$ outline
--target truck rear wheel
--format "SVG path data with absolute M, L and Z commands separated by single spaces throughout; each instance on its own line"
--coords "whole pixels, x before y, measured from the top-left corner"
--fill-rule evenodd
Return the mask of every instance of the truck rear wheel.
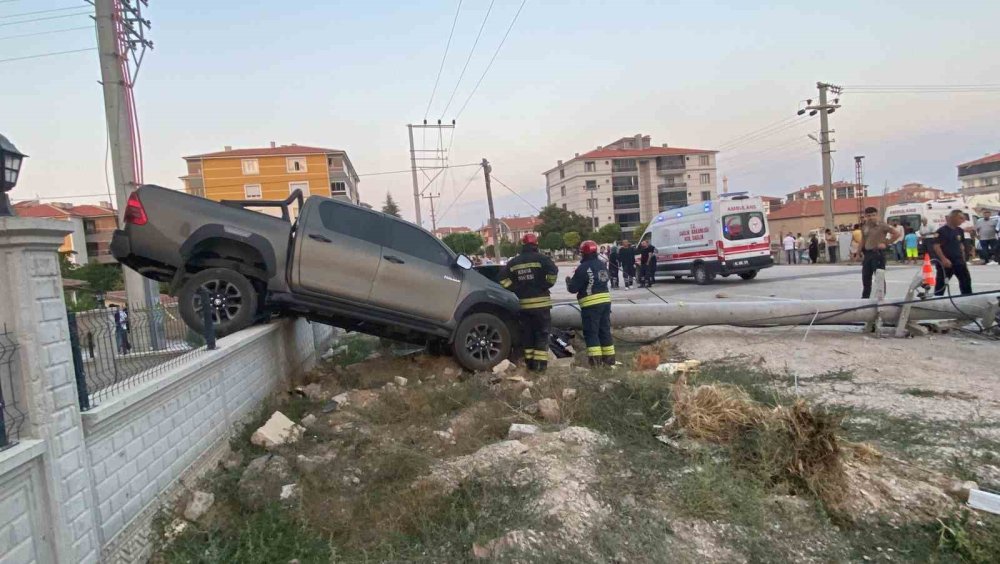
M 458 325 L 452 347 L 454 355 L 459 364 L 470 371 L 483 371 L 488 370 L 509 356 L 511 349 L 511 334 L 505 322 L 495 315 L 487 313 L 476 313 L 465 317 Z
M 744 280 L 751 280 L 753 279 L 757 276 L 758 272 L 757 270 L 753 270 L 747 272 L 739 273 L 740 278 Z
M 211 311 L 216 335 L 222 337 L 244 329 L 253 323 L 258 305 L 258 294 L 252 283 L 240 273 L 226 268 L 210 268 L 197 273 L 183 285 L 178 295 L 180 313 L 186 324 L 201 335 L 204 331 L 203 307 L 209 307 Z M 207 290 L 209 297 L 209 304 L 203 304 L 201 289 Z
M 707 285 L 714 279 L 714 275 L 709 273 L 704 264 L 698 264 L 693 267 L 692 272 L 695 282 L 699 285 Z

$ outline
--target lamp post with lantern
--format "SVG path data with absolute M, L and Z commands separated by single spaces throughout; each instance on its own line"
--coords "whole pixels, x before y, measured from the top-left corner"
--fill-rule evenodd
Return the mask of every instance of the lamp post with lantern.
M 24 158 L 27 156 L 22 153 L 4 136 L 0 133 L 0 217 L 5 216 L 16 216 L 7 193 L 16 185 Z

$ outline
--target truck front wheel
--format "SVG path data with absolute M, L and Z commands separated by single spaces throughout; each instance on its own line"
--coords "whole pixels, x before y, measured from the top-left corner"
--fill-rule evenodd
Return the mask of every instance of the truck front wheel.
M 510 331 L 502 319 L 495 315 L 487 313 L 476 313 L 466 317 L 459 323 L 452 346 L 454 355 L 459 364 L 469 370 L 478 372 L 488 370 L 509 356 L 512 344 Z
M 258 294 L 252 283 L 240 273 L 226 268 L 210 268 L 197 273 L 183 285 L 178 295 L 180 313 L 186 324 L 202 335 L 204 331 L 204 308 L 208 307 L 211 313 L 216 335 L 222 337 L 244 329 L 253 323 L 258 306 Z M 202 288 L 208 292 L 208 303 L 203 303 Z

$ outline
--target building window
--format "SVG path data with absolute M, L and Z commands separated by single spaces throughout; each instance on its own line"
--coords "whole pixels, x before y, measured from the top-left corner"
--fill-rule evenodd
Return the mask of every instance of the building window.
M 624 214 L 616 214 L 617 222 L 623 229 L 631 227 L 634 227 L 639 224 L 640 220 L 640 213 L 626 213 Z
M 596 163 L 593 161 L 586 161 L 584 164 L 585 168 L 585 172 L 596 172 Z
M 254 199 L 261 199 L 262 195 L 261 184 L 248 184 L 244 186 L 244 193 L 245 199 L 249 200 Z
M 566 196 L 566 190 L 565 186 L 561 186 L 560 189 L 561 196 L 564 197 Z
M 625 191 L 638 190 L 639 186 L 638 180 L 638 176 L 621 176 L 612 178 L 612 191 Z
M 662 192 L 658 194 L 658 200 L 659 210 L 662 211 L 688 205 L 687 198 L 687 193 L 684 191 L 676 191 L 672 192 Z
M 585 184 L 585 186 L 586 190 L 591 191 L 596 191 L 597 189 L 597 181 L 595 180 L 587 180 Z
M 708 184 L 711 182 L 711 178 L 710 173 L 704 173 L 700 174 L 700 183 L 703 184 Z
M 599 219 L 595 216 L 593 219 L 593 228 L 596 229 L 599 227 Z
M 346 194 L 347 191 L 346 182 L 340 181 L 335 181 L 330 183 L 331 194 Z
M 560 175 L 560 179 L 564 179 L 565 177 L 565 171 L 564 169 L 560 169 L 559 171 Z
M 639 194 L 633 194 L 631 195 L 614 195 L 614 209 L 629 209 L 639 207 Z
M 699 166 L 709 166 L 710 164 L 710 157 L 707 155 L 700 155 L 699 158 Z
M 287 157 L 286 160 L 286 168 L 287 172 L 307 172 L 306 159 L 303 157 Z
M 563 203 L 562 205 L 562 209 L 565 210 L 567 210 L 567 204 Z
M 258 159 L 242 159 L 242 171 L 244 175 L 259 175 L 259 164 Z
M 588 199 L 587 202 L 587 209 L 590 210 L 594 210 L 599 209 L 599 202 L 596 198 L 594 199 Z
M 711 191 L 702 191 L 701 194 L 701 199 L 702 201 L 706 201 L 711 200 Z
M 632 172 L 637 171 L 637 163 L 635 159 L 616 159 L 612 161 L 612 172 Z

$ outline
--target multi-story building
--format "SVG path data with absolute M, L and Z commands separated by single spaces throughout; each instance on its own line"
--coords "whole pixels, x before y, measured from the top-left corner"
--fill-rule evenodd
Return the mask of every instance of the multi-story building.
M 502 218 L 497 218 L 497 235 L 501 241 L 505 240 L 518 244 L 525 234 L 530 233 L 538 234 L 537 228 L 543 223 L 539 217 L 506 217 Z M 488 222 L 477 231 L 482 237 L 486 246 L 493 245 L 492 230 Z
M 114 231 L 117 227 L 117 213 L 108 202 L 102 202 L 98 205 L 76 205 L 58 202 L 44 204 L 35 200 L 16 203 L 14 206 L 16 215 L 24 217 L 39 217 L 59 219 L 68 222 L 72 227 L 72 232 L 66 236 L 64 242 L 59 248 L 59 252 L 66 253 L 70 262 L 80 265 L 95 262 L 107 264 L 116 262 L 110 251 L 110 242 Z
M 823 200 L 823 185 L 811 185 L 786 195 L 786 203 L 802 200 Z M 844 181 L 837 181 L 832 183 L 833 195 L 834 199 L 853 199 L 859 197 L 856 184 Z M 867 185 L 862 187 L 860 197 L 867 197 Z
M 961 183 L 961 192 L 963 196 L 985 194 L 1000 193 L 1000 153 L 998 153 L 958 165 L 958 178 Z
M 627 230 L 650 221 L 660 211 L 714 198 L 717 192 L 716 151 L 651 145 L 650 136 L 638 134 L 632 137 L 624 137 L 608 145 L 583 154 L 579 154 L 567 161 L 557 161 L 557 166 L 545 172 L 548 203 L 593 219 L 595 228 L 608 223 L 617 223 Z
M 297 188 L 306 196 L 319 195 L 343 199 L 356 204 L 360 203 L 358 192 L 359 177 L 345 152 L 340 150 L 300 146 L 295 144 L 277 146 L 273 141 L 268 148 L 234 149 L 227 146 L 224 151 L 184 157 L 187 165 L 187 174 L 181 177 L 188 193 L 217 201 L 223 200 L 284 199 Z
M 773 211 L 776 211 L 780 209 L 784 203 L 783 199 L 779 197 L 769 196 L 761 196 L 762 201 L 765 213 L 765 215 L 769 214 Z

